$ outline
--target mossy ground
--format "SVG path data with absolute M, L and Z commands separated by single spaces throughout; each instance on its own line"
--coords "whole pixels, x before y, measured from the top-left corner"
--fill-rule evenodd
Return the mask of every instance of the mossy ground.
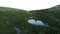
M 56 34 L 60 34 L 60 13 L 59 11 L 53 11 L 47 10 L 43 10 L 35 11 L 37 10 L 30 12 L 28 12 L 24 10 L 12 9 L 13 8 L 8 9 L 10 8 L 5 8 L 1 7 L 0 12 L 0 34 L 17 34 L 16 30 L 13 28 L 15 27 L 19 28 L 21 32 L 21 34 Z M 56 28 L 52 29 L 45 27 L 38 26 L 29 24 L 27 21 L 29 18 L 30 17 L 32 16 L 36 19 L 41 20 L 45 23 L 51 26 L 56 27 L 59 29 L 59 30 L 54 29 Z M 56 33 L 56 32 L 57 32 L 58 33 Z
M 45 28 L 46 31 L 46 28 L 44 27 L 42 27 L 37 26 L 29 24 L 27 21 L 29 18 L 30 17 L 32 16 L 32 13 L 28 12 L 24 10 L 21 10 L 9 8 L 4 7 L 6 8 L 3 7 L 0 7 L 0 34 L 17 34 L 16 30 L 13 28 L 15 27 L 19 28 L 21 32 L 21 34 L 44 34 L 43 30 L 44 32 L 44 28 Z

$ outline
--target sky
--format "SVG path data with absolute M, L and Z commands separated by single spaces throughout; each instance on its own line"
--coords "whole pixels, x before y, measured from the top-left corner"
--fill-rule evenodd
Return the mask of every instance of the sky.
M 34 10 L 39 10 L 49 8 L 54 7 L 52 6 L 60 5 L 60 0 L 0 0 L 0 7 L 7 7 L 20 9 L 27 10 L 27 11 Z

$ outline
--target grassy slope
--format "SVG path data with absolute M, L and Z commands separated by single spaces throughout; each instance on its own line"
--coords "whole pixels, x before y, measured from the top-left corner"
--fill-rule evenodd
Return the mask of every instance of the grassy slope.
M 0 7 L 0 34 L 17 34 L 16 31 L 15 29 L 14 31 L 14 27 L 16 27 L 20 29 L 21 30 L 21 34 L 45 34 L 43 32 L 45 27 L 41 27 L 29 24 L 27 21 L 29 18 L 27 18 L 32 16 L 32 13 L 28 12 L 24 10 L 16 9 L 3 7 Z M 46 30 L 46 29 L 45 28 L 45 30 Z
M 18 27 L 19 29 L 21 29 L 21 34 L 45 34 L 45 32 L 48 32 L 48 34 L 50 33 L 50 34 L 55 34 L 56 30 L 54 29 L 52 30 L 48 28 L 45 27 L 35 26 L 35 25 L 28 24 L 28 22 L 27 21 L 29 18 L 27 17 L 34 16 L 34 18 L 41 20 L 48 24 L 52 26 L 54 26 L 60 29 L 60 16 L 59 16 L 60 15 L 60 12 L 59 12 L 60 10 L 57 11 L 57 10 L 52 10 L 50 9 L 49 10 L 47 9 L 47 10 L 37 10 L 38 12 L 35 12 L 36 10 L 32 12 L 32 14 L 31 13 L 24 10 L 14 9 L 13 8 L 0 7 L 0 34 L 16 34 L 16 30 L 14 30 L 14 27 Z M 58 31 L 58 34 L 59 34 L 60 31 Z M 34 12 L 34 13 L 33 13 Z M 53 33 L 54 32 L 54 33 Z
M 47 33 L 45 34 L 60 34 L 60 10 L 59 11 L 57 7 L 59 7 L 60 8 L 60 5 L 49 9 L 39 10 L 35 10 L 31 12 L 35 15 L 33 15 L 35 19 L 37 19 L 41 20 L 47 24 L 53 27 L 57 27 L 58 29 L 57 31 L 55 28 L 53 29 L 48 28 L 48 30 L 44 31 Z M 56 32 L 57 32 L 58 33 L 56 33 Z
M 25 27 L 27 22 L 28 21 L 26 21 L 30 15 L 28 11 L 27 13 L 25 10 L 14 9 L 12 8 L 0 7 L 0 34 L 16 34 L 16 31 L 12 28 L 16 27 L 20 28 L 22 31 L 23 32 L 24 25 Z M 24 33 L 22 33 L 22 34 L 23 34 Z

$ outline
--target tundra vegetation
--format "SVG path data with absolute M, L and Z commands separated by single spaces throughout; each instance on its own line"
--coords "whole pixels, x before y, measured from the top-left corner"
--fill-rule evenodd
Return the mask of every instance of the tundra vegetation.
M 20 29 L 20 33 L 23 34 L 60 34 L 60 5 L 47 9 L 39 10 L 26 11 L 26 10 L 17 9 L 5 7 L 0 7 L 0 34 L 17 34 L 16 30 L 13 28 L 16 27 Z M 53 28 L 47 27 L 38 26 L 30 24 L 26 21 L 29 21 L 27 20 L 31 18 L 28 17 L 33 17 L 35 19 L 43 21 L 44 23 L 49 25 Z

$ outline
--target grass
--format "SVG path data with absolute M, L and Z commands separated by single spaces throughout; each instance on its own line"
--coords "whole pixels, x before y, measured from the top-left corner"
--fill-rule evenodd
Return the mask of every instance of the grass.
M 48 28 L 47 30 L 46 28 L 46 32 L 45 30 L 46 34 L 60 34 L 59 31 L 60 33 L 60 10 L 55 10 L 45 9 L 43 10 L 35 10 L 30 12 L 34 14 L 35 15 L 33 15 L 35 19 L 41 20 L 45 23 L 51 26 L 52 27 L 57 27 L 53 29 Z M 58 30 L 55 29 L 58 28 Z M 51 9 L 52 9 L 52 8 L 51 7 Z M 44 34 L 45 34 L 45 33 L 44 33 Z
M 15 32 L 14 27 L 19 27 L 17 28 L 23 29 L 26 24 L 24 23 L 28 23 L 26 21 L 30 15 L 29 12 L 28 12 L 24 10 L 20 10 L 11 8 L 1 7 L 0 8 L 0 34 L 16 34 L 16 30 Z
M 60 12 L 58 11 L 52 10 L 54 11 L 50 10 L 52 11 L 48 10 L 39 10 L 35 11 L 37 10 L 30 12 L 28 12 L 24 10 L 11 8 L 6 7 L 8 8 L 4 7 L 0 7 L 0 34 L 17 34 L 15 29 L 13 28 L 15 27 L 19 28 L 21 30 L 21 34 L 56 34 L 57 31 L 57 34 L 60 34 Z M 59 28 L 59 30 L 52 29 L 44 27 L 33 25 L 30 24 L 26 21 L 30 18 L 28 17 L 32 17 L 31 16 L 35 18 L 36 19 L 41 20 L 45 23 L 51 26 L 53 26 Z
M 16 30 L 13 28 L 15 27 L 19 28 L 21 32 L 21 34 L 41 34 L 39 33 L 44 34 L 43 30 L 44 32 L 46 29 L 46 27 L 42 27 L 29 24 L 27 21 L 29 18 L 29 17 L 33 16 L 33 14 L 24 10 L 11 8 L 5 7 L 0 7 L 0 34 L 17 34 Z M 44 30 L 44 28 L 45 28 L 45 29 Z

